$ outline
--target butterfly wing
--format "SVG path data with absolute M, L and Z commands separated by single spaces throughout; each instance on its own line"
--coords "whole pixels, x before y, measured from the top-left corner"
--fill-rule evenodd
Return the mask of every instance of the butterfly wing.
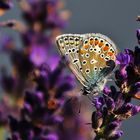
M 105 79 L 111 72 L 114 69 L 115 65 L 115 61 L 117 53 L 117 50 L 115 45 L 107 36 L 97 33 L 93 33 L 89 34 L 85 34 L 81 35 L 77 34 L 67 34 L 61 35 L 56 38 L 57 45 L 61 55 L 66 56 L 69 62 L 69 66 L 70 68 L 77 78 L 86 89 L 90 91 L 91 87 L 96 83 L 102 83 L 103 79 Z
M 88 82 L 86 86 L 89 87 L 93 85 L 97 82 L 99 82 L 109 75 L 114 68 L 115 63 L 112 63 L 115 61 L 117 52 L 116 46 L 107 36 L 97 33 L 93 33 L 91 34 L 86 34 L 82 35 L 83 39 L 83 45 L 80 47 L 79 52 L 79 59 L 81 64 L 83 77 L 86 79 L 88 79 Z M 109 63 L 108 65 L 108 62 L 111 62 L 111 64 Z
M 77 34 L 63 34 L 65 35 L 61 35 L 56 38 L 56 42 L 59 50 L 62 56 L 64 56 L 68 59 L 69 65 L 70 68 L 77 78 L 81 83 L 85 88 L 86 86 L 88 81 L 83 77 L 81 70 L 82 68 L 81 69 L 81 64 L 79 58 L 79 51 L 80 45 L 81 47 L 83 43 L 83 39 L 81 35 Z

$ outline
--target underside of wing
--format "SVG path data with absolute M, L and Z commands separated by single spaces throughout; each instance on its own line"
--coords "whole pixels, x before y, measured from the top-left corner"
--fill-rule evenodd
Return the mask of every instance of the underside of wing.
M 65 35 L 61 35 L 56 38 L 56 42 L 59 50 L 62 56 L 64 56 L 68 59 L 69 65 L 70 68 L 77 78 L 81 83 L 82 85 L 86 87 L 87 83 L 86 79 L 83 76 L 81 70 L 82 69 L 81 64 L 79 58 L 79 49 L 81 45 L 82 47 L 83 41 L 83 40 L 81 36 L 82 35 L 76 34 L 63 34 Z
M 79 58 L 81 65 L 83 77 L 86 79 L 88 79 L 88 85 L 86 86 L 90 86 L 97 82 L 102 80 L 108 76 L 114 68 L 117 51 L 116 46 L 107 36 L 100 34 L 96 33 L 93 33 L 89 34 L 84 34 L 82 35 L 83 41 L 83 45 L 80 47 L 79 52 Z M 109 62 L 112 61 L 111 66 L 110 64 L 109 66 L 108 63 Z M 113 63 L 114 61 L 114 64 L 112 64 Z

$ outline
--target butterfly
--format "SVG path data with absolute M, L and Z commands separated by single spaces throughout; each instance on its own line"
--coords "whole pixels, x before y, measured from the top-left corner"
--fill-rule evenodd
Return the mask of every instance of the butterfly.
M 103 89 L 107 80 L 111 73 L 114 69 L 116 65 L 115 64 L 116 54 L 117 56 L 118 51 L 116 46 L 112 40 L 106 36 L 99 33 L 90 33 L 86 34 L 66 34 L 60 35 L 56 37 L 56 42 L 61 55 L 67 58 L 69 67 L 80 82 L 83 86 L 83 94 L 86 95 L 92 94 L 96 94 L 100 93 Z

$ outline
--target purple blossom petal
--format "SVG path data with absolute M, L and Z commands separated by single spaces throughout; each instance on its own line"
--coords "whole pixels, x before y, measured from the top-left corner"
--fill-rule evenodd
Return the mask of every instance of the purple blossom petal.
M 138 41 L 139 44 L 140 42 L 140 29 L 137 29 L 136 33 Z
M 33 48 L 32 46 L 30 57 L 31 62 L 32 62 L 37 66 L 39 66 L 47 61 L 47 53 L 45 48 L 38 46 L 34 46 Z
M 115 121 L 110 123 L 106 126 L 105 133 L 109 135 L 112 133 L 113 133 L 120 127 L 121 123 L 121 122 L 117 120 Z
M 5 1 L 1 1 L 0 4 L 0 9 L 8 10 L 9 9 L 13 6 L 12 0 L 3 0 Z
M 131 110 L 131 112 L 132 116 L 133 116 L 140 112 L 140 106 L 137 106 L 135 104 Z
M 52 71 L 56 68 L 60 60 L 60 57 L 56 55 L 51 55 L 53 56 L 49 56 L 49 59 L 48 64 L 50 67 Z
M 103 97 L 98 97 L 96 98 L 97 97 L 93 98 L 92 104 L 94 105 L 97 110 L 101 108 L 104 104 L 104 100 Z
M 129 103 L 127 103 L 127 104 L 121 107 L 117 110 L 114 112 L 117 114 L 125 114 L 129 112 L 133 107 L 133 104 Z
M 111 98 L 107 98 L 106 101 L 106 103 L 108 110 L 113 111 L 115 107 L 115 103 L 113 99 Z
M 109 135 L 108 140 L 116 140 L 120 138 L 123 134 L 123 131 L 118 131 L 114 132 L 110 137 Z
M 50 134 L 46 137 L 47 139 L 45 140 L 59 140 L 57 135 L 55 134 Z
M 109 95 L 111 91 L 109 87 L 105 86 L 103 90 L 103 93 L 107 95 Z
M 128 54 L 124 53 L 119 53 L 116 58 L 116 64 L 122 65 L 123 66 L 129 64 L 130 60 L 130 56 Z

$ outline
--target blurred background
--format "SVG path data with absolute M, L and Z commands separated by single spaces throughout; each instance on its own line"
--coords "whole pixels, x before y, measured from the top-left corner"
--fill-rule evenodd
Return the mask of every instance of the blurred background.
M 136 18 L 140 13 L 140 1 L 138 0 L 129 1 L 127 0 L 103 0 L 105 1 L 99 0 L 66 0 L 64 1 L 65 5 L 65 8 L 70 11 L 70 17 L 68 20 L 67 27 L 62 30 L 62 33 L 98 33 L 98 32 L 106 35 L 110 37 L 116 44 L 121 51 L 125 48 L 129 48 L 133 49 L 136 45 L 138 45 L 136 37 L 136 28 L 140 28 L 140 24 L 137 20 L 136 22 Z M 124 132 L 124 136 L 122 136 L 121 140 L 125 140 L 138 139 L 139 137 L 140 124 L 139 123 L 140 115 L 138 115 L 131 118 L 131 119 L 124 122 L 122 128 Z M 5 15 L 0 17 L 0 21 L 6 21 L 10 19 L 15 19 L 24 21 L 21 15 L 21 11 L 16 1 L 13 1 L 15 6 L 5 13 Z M 16 46 L 20 48 L 21 45 L 22 47 L 21 38 L 19 37 L 19 33 L 14 30 L 12 30 L 8 28 L 0 28 L 0 40 L 4 34 L 7 35 L 14 37 L 16 41 Z M 3 53 L 0 54 L 0 66 L 4 66 L 8 69 L 8 73 L 11 69 L 11 63 L 9 62 L 9 58 L 7 54 L 3 52 Z M 56 53 L 57 55 L 57 50 L 54 49 L 54 53 Z M 0 92 L 3 92 L 2 88 Z M 2 49 L 2 45 L 0 44 L 0 45 Z

